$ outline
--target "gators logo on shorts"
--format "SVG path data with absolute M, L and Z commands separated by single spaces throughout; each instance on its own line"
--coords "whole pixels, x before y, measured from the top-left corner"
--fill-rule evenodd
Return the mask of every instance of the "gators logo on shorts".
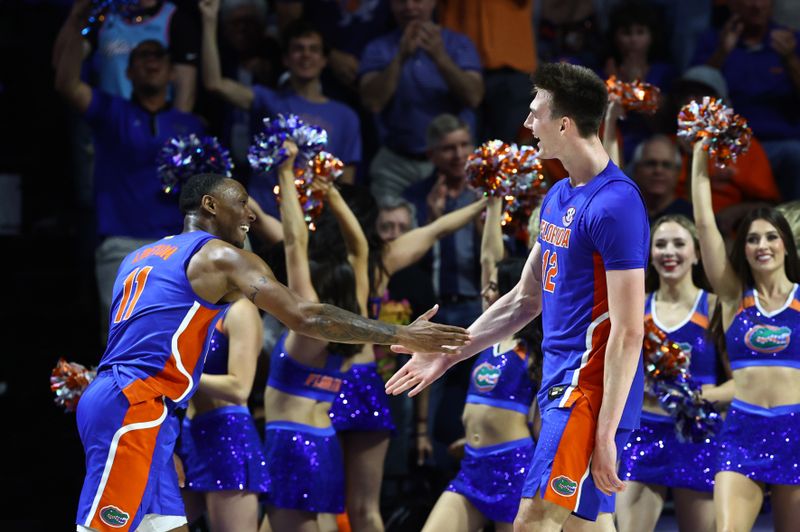
M 115 506 L 110 505 L 101 509 L 99 514 L 102 521 L 106 524 L 114 528 L 119 528 L 124 526 L 128 521 L 131 516 Z
M 473 382 L 478 391 L 485 393 L 491 391 L 495 387 L 498 382 L 501 372 L 499 368 L 487 362 L 483 362 L 474 369 L 472 374 Z
M 565 497 L 571 497 L 576 493 L 578 485 L 577 482 L 563 475 L 555 478 L 551 481 L 551 488 L 558 494 Z
M 787 327 L 779 327 L 767 325 L 756 325 L 749 330 L 745 336 L 745 344 L 751 349 L 763 353 L 776 353 L 782 351 L 790 344 L 792 330 Z

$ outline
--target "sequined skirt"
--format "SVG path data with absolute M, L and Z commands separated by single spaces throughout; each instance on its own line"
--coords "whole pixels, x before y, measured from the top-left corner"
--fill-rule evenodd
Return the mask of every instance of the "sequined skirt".
M 394 431 L 395 427 L 389 407 L 389 400 L 384 388 L 384 383 L 377 371 L 377 366 L 374 362 L 366 364 L 354 364 L 346 374 L 340 391 L 333 403 L 330 412 L 331 422 L 337 432 L 350 431 Z
M 333 427 L 319 428 L 292 422 L 279 421 L 267 423 L 265 430 L 265 454 L 268 458 L 268 472 L 272 489 L 263 501 L 275 507 L 322 513 L 341 513 L 344 509 L 344 468 L 342 451 Z
M 262 449 L 262 444 L 251 415 L 245 406 L 232 405 L 219 408 L 196 416 L 192 419 L 184 418 L 178 454 L 183 462 L 187 488 L 196 491 L 212 491 L 229 490 L 248 491 L 260 493 L 268 491 L 269 485 L 266 462 Z
M 633 431 L 627 443 L 620 453 L 619 475 L 622 480 L 639 482 L 677 488 L 683 488 L 706 492 L 713 492 L 717 447 L 715 439 L 697 443 L 682 443 L 676 437 L 674 420 L 668 416 L 642 412 L 640 428 Z
M 732 403 L 720 434 L 717 470 L 737 472 L 753 480 L 771 484 L 794 485 L 800 484 L 800 404 L 766 408 L 751 404 L 735 399 Z
M 525 438 L 496 445 L 479 448 L 466 446 L 459 473 L 446 489 L 464 496 L 489 520 L 499 522 L 513 522 L 517 512 L 523 487 L 532 459 L 535 445 L 532 439 Z

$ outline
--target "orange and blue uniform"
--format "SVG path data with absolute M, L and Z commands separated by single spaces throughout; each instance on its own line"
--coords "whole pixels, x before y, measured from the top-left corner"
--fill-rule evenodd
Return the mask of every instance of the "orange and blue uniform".
M 544 354 L 542 382 L 538 397 L 542 420 L 542 428 L 529 475 L 523 493 L 524 497 L 538 496 L 569 509 L 582 518 L 595 520 L 599 511 L 613 511 L 613 498 L 604 496 L 595 486 L 590 470 L 598 417 L 603 395 L 604 364 L 611 323 L 609 317 L 606 271 L 646 268 L 649 239 L 647 215 L 639 189 L 610 161 L 605 169 L 583 186 L 573 187 L 568 179 L 556 182 L 542 202 L 539 241 L 542 254 L 542 320 L 544 336 L 542 348 Z M 632 429 L 637 428 L 643 395 L 643 372 L 641 358 L 619 426 L 617 448 L 621 449 Z
M 77 514 L 78 530 L 134 530 L 144 521 L 160 529 L 174 528 L 186 522 L 172 456 L 180 425 L 174 410 L 185 405 L 197 387 L 215 323 L 227 306 L 204 301 L 195 294 L 186 274 L 189 261 L 202 246 L 215 237 L 200 230 L 166 238 L 134 251 L 122 261 L 114 288 L 107 348 L 98 367 L 98 375 L 82 396 L 77 411 L 78 427 L 86 455 L 86 474 Z

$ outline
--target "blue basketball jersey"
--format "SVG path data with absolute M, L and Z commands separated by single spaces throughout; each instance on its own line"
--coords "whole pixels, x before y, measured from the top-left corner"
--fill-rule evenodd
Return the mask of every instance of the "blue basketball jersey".
M 611 325 L 609 320 L 606 271 L 646 268 L 648 256 L 649 232 L 647 213 L 638 187 L 610 161 L 605 169 L 583 186 L 573 187 L 569 179 L 562 179 L 553 185 L 542 203 L 539 242 L 542 254 L 542 318 L 544 337 L 542 346 L 544 354 L 542 385 L 538 397 L 542 411 L 555 407 L 568 407 L 582 395 L 586 396 L 597 413 L 602 401 L 605 351 Z M 643 371 L 641 357 L 619 428 L 637 428 L 643 392 Z
M 185 404 L 196 388 L 202 371 L 212 332 L 217 320 L 229 304 L 220 305 L 205 301 L 196 295 L 189 282 L 186 272 L 190 259 L 206 243 L 216 237 L 202 231 L 195 231 L 166 238 L 138 249 L 126 257 L 121 264 L 113 291 L 108 344 L 97 371 L 113 370 L 118 383 L 132 404 L 155 397 L 164 396 L 178 404 Z
M 716 360 L 717 356 L 714 344 L 708 334 L 709 319 L 708 292 L 700 290 L 694 305 L 683 321 L 672 327 L 666 327 L 658 318 L 656 311 L 654 294 L 649 294 L 646 301 L 645 320 L 652 319 L 653 323 L 666 334 L 670 341 L 677 343 L 690 358 L 690 371 L 693 379 L 702 384 L 716 384 Z

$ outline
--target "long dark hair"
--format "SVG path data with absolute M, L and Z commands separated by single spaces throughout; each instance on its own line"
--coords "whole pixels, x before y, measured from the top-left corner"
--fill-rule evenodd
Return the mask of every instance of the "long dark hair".
M 538 388 L 541 382 L 541 374 L 543 355 L 541 348 L 543 333 L 541 319 L 537 317 L 516 333 L 514 337 L 522 342 L 530 353 L 528 365 L 528 373 L 531 380 Z M 526 263 L 526 259 L 519 257 L 509 257 L 497 262 L 497 283 L 499 295 L 505 295 L 519 282 Z
M 657 219 L 651 226 L 650 250 L 652 250 L 656 230 L 665 223 L 671 222 L 676 223 L 688 231 L 694 244 L 695 252 L 698 258 L 698 263 L 692 266 L 692 276 L 693 284 L 697 287 L 710 292 L 711 288 L 702 265 L 702 259 L 700 251 L 700 246 L 695 225 L 690 219 L 685 216 L 676 214 L 674 215 L 665 215 Z M 645 284 L 645 289 L 648 294 L 657 291 L 660 286 L 660 278 L 651 261 L 647 268 Z
M 360 314 L 360 306 L 356 297 L 355 275 L 349 262 L 337 260 L 323 261 L 309 260 L 312 283 L 320 302 L 333 305 L 356 314 Z M 362 346 L 358 344 L 351 344 L 329 343 L 329 350 L 346 357 L 352 356 L 361 351 Z
M 729 257 L 730 262 L 740 284 L 740 288 L 743 292 L 754 286 L 755 280 L 745 254 L 746 241 L 751 224 L 756 220 L 764 220 L 775 228 L 783 241 L 787 254 L 785 259 L 784 268 L 787 277 L 791 282 L 796 283 L 800 280 L 800 259 L 798 259 L 797 250 L 792 231 L 787 221 L 781 213 L 772 207 L 759 207 L 748 212 L 740 221 Z M 726 347 L 722 316 L 721 305 L 718 303 L 709 326 L 714 343 L 720 353 L 726 353 Z

